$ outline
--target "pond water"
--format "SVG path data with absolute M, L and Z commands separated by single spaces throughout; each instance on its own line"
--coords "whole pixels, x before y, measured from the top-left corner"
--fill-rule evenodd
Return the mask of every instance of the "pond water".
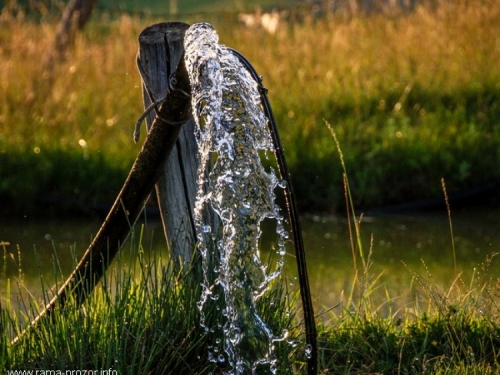
M 415 308 L 417 303 L 424 308 L 431 295 L 445 295 L 449 287 L 459 288 L 462 292 L 471 287 L 480 287 L 485 280 L 492 280 L 493 284 L 500 278 L 500 259 L 494 256 L 500 249 L 500 208 L 484 210 L 464 210 L 452 212 L 453 242 L 446 210 L 438 213 L 402 216 L 365 216 L 361 222 L 361 241 L 366 262 L 369 252 L 371 265 L 366 273 L 358 249 L 355 265 L 347 220 L 339 217 L 308 217 L 302 219 L 302 225 L 311 287 L 317 313 L 335 306 L 339 309 L 346 306 L 351 290 L 354 300 L 359 299 L 362 288 L 361 280 L 366 280 L 372 285 L 369 289 L 372 300 L 384 314 L 394 313 L 401 308 Z M 14 303 L 20 296 L 33 295 L 42 298 L 40 275 L 48 286 L 63 280 L 62 275 L 67 276 L 75 265 L 74 257 L 81 257 L 102 223 L 95 221 L 59 222 L 29 222 L 1 223 L 0 228 L 0 251 L 3 258 L 0 262 L 0 298 L 3 306 L 8 294 Z M 150 221 L 144 225 L 143 245 L 145 250 L 166 253 L 166 246 L 160 222 Z M 297 288 L 293 248 L 290 244 L 285 262 L 287 282 Z M 264 234 L 261 256 L 264 262 L 269 258 L 270 245 Z M 133 247 L 129 238 L 122 251 L 130 252 Z M 135 238 L 139 238 L 141 225 L 137 224 Z
M 491 280 L 494 284 L 500 276 L 500 261 L 495 255 L 500 249 L 500 227 L 498 219 L 499 210 L 489 212 L 463 211 L 452 214 L 452 229 L 446 212 L 440 213 L 404 216 L 366 217 L 361 220 L 361 239 L 365 260 L 370 255 L 370 264 L 365 279 L 363 264 L 358 255 L 356 262 L 358 277 L 353 276 L 356 274 L 347 220 L 335 218 L 318 218 L 303 222 L 311 286 L 317 302 L 317 311 L 323 310 L 348 300 L 348 295 L 352 289 L 354 298 L 359 300 L 361 286 L 356 280 L 366 280 L 370 285 L 372 302 L 387 314 L 405 309 L 426 308 L 430 298 L 439 298 L 448 294 L 451 300 L 456 292 L 462 295 L 472 288 L 481 287 L 485 281 Z

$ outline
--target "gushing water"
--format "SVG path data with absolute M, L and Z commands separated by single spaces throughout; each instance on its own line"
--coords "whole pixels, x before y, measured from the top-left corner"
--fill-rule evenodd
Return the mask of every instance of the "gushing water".
M 204 275 L 202 296 L 199 305 L 201 313 L 201 324 L 214 336 L 208 350 L 211 361 L 228 362 L 231 368 L 226 374 L 254 374 L 257 364 L 268 364 L 272 373 L 276 372 L 276 361 L 273 351 L 273 343 L 284 338 L 282 334 L 276 337 L 257 312 L 256 301 L 267 289 L 271 280 L 279 274 L 285 252 L 285 241 L 287 237 L 279 207 L 275 202 L 274 190 L 280 183 L 273 171 L 267 172 L 262 165 L 259 151 L 265 153 L 273 150 L 266 117 L 263 111 L 257 84 L 230 49 L 218 43 L 218 35 L 210 24 L 203 23 L 190 26 L 185 35 L 185 60 L 191 83 L 193 114 L 197 125 L 196 134 L 199 147 L 198 193 L 195 208 L 195 217 L 199 250 L 202 254 Z M 261 262 L 258 245 L 261 234 L 260 224 L 265 218 L 275 219 L 276 225 L 279 260 L 277 270 L 269 274 Z M 211 301 L 215 301 L 224 297 L 225 306 L 217 319 L 208 322 L 206 311 Z M 210 219 L 209 210 L 216 212 L 217 220 Z M 210 163 L 210 173 L 205 172 Z

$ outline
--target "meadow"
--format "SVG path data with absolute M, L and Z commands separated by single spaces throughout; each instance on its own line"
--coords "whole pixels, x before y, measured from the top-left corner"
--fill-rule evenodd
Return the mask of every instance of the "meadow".
M 275 114 L 302 212 L 344 212 L 342 172 L 325 120 L 331 124 L 344 150 L 356 208 L 376 207 L 440 196 L 440 178 L 445 178 L 450 194 L 498 181 L 498 173 L 494 167 L 499 161 L 498 133 L 500 68 L 497 63 L 499 57 L 500 6 L 492 1 L 464 2 L 454 5 L 443 2 L 436 8 L 419 7 L 411 13 L 366 15 L 332 14 L 316 19 L 307 14 L 282 23 L 274 35 L 257 28 L 248 28 L 238 22 L 235 14 L 227 13 L 184 17 L 187 23 L 211 21 L 220 34 L 221 42 L 241 51 L 263 76 Z M 97 15 L 76 39 L 65 60 L 43 71 L 41 61 L 52 41 L 57 23 L 52 15 L 33 21 L 21 13 L 13 14 L 3 10 L 0 23 L 1 90 L 0 95 L 0 198 L 6 203 L 2 216 L 33 215 L 36 207 L 43 207 L 42 212 L 84 211 L 93 204 L 113 201 L 139 148 L 131 138 L 133 125 L 142 112 L 140 80 L 135 64 L 138 34 L 147 25 L 160 20 L 105 13 Z
M 264 77 L 278 123 L 302 212 L 345 212 L 343 173 L 348 172 L 352 207 L 374 207 L 441 195 L 441 177 L 452 192 L 496 181 L 499 158 L 497 125 L 499 114 L 500 7 L 492 0 L 451 3 L 441 2 L 437 8 L 418 7 L 413 13 L 360 15 L 339 14 L 317 19 L 307 15 L 281 24 L 275 35 L 240 25 L 233 14 L 207 15 L 220 34 L 221 42 L 241 51 Z M 92 204 L 113 201 L 140 146 L 132 143 L 133 124 L 142 112 L 140 81 L 135 65 L 136 39 L 142 28 L 159 20 L 100 13 L 76 39 L 65 60 L 47 70 L 41 70 L 43 57 L 54 35 L 57 22 L 49 15 L 35 21 L 20 13 L 2 12 L 0 22 L 0 199 L 3 205 L 2 217 L 57 215 L 78 211 L 90 213 Z M 137 262 L 117 262 L 99 289 L 90 297 L 83 308 L 76 308 L 71 301 L 36 330 L 29 330 L 15 346 L 9 343 L 45 303 L 28 297 L 22 310 L 11 309 L 9 294 L 1 302 L 0 367 L 7 369 L 115 369 L 120 374 L 155 373 L 218 373 L 222 370 L 208 361 L 196 305 L 200 291 L 177 277 L 166 259 L 155 258 L 139 235 L 132 240 L 130 255 Z M 384 306 L 373 295 L 380 287 L 370 269 L 370 244 L 355 244 L 352 251 L 360 266 L 346 291 L 343 305 L 322 313 L 318 320 L 320 374 L 494 374 L 499 372 L 499 286 L 495 278 L 455 279 L 444 289 L 424 277 L 414 276 L 426 294 L 398 311 L 386 311 L 393 296 L 388 294 Z M 305 357 L 298 297 L 288 292 L 286 274 L 262 300 L 259 308 L 265 320 L 277 331 L 288 328 L 291 342 L 278 344 L 280 373 L 299 374 L 305 372 Z M 343 151 L 345 170 L 327 124 L 333 128 Z M 54 261 L 54 278 L 63 279 Z M 189 23 L 201 21 L 194 16 L 183 20 Z

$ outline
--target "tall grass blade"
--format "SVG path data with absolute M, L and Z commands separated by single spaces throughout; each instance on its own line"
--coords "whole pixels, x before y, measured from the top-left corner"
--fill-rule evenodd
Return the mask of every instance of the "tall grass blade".
M 451 210 L 450 206 L 446 187 L 445 180 L 446 179 L 442 178 L 441 181 L 442 188 L 444 195 L 447 211 L 449 224 L 451 239 L 453 257 L 454 267 L 455 276 L 458 277 L 457 263 L 456 256 L 455 242 L 453 230 L 453 226 L 451 216 Z
M 361 240 L 360 225 L 360 221 L 356 220 L 356 215 L 347 174 L 347 170 L 344 159 L 343 153 L 338 140 L 335 132 L 329 123 L 325 119 L 324 121 L 329 131 L 335 142 L 336 147 L 339 154 L 341 164 L 343 172 L 344 180 L 344 185 L 347 192 L 348 200 L 349 204 L 347 210 L 351 212 L 355 230 L 358 249 L 362 262 L 364 268 L 366 268 L 366 262 L 365 258 L 362 244 Z

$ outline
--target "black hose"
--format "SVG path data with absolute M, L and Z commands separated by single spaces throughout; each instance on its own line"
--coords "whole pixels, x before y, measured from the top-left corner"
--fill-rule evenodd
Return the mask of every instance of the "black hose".
M 309 284 L 304 247 L 300 222 L 296 205 L 296 202 L 290 175 L 281 143 L 278 133 L 277 127 L 267 95 L 268 90 L 262 85 L 262 78 L 255 70 L 249 61 L 239 52 L 231 48 L 227 47 L 240 61 L 250 73 L 257 83 L 261 98 L 265 114 L 269 121 L 268 124 L 273 144 L 279 172 L 282 179 L 286 180 L 285 193 L 285 197 L 291 224 L 296 256 L 301 297 L 303 308 L 306 339 L 306 354 L 308 366 L 308 375 L 317 375 L 317 333 L 314 316 L 314 312 Z

